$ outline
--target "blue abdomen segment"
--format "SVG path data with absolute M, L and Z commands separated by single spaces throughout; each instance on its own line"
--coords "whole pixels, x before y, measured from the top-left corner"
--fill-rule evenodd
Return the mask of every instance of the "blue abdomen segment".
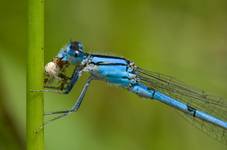
M 152 98 L 153 97 L 155 93 L 154 90 L 149 89 L 149 88 L 142 84 L 138 83 L 133 85 L 132 85 L 130 89 L 130 90 L 140 96 L 147 98 Z
M 225 122 L 219 119 L 204 112 L 200 111 L 197 110 L 196 117 L 201 118 L 207 121 L 208 122 L 210 122 L 221 127 L 225 129 L 227 129 L 227 122 Z
M 146 86 L 142 84 L 138 83 L 138 84 L 133 85 L 130 90 L 140 96 L 157 100 L 170 106 L 175 108 L 192 116 L 199 119 L 213 124 L 223 128 L 226 129 L 227 129 L 227 122 L 224 121 L 217 118 L 213 116 L 190 106 L 180 101 L 170 97 L 158 91 L 156 91 L 152 89 L 150 89 Z
M 199 110 L 179 101 L 179 100 L 174 99 L 158 91 L 156 91 L 153 96 L 153 99 L 155 99 L 173 107 L 188 114 L 192 115 L 192 116 L 202 120 L 216 125 L 225 129 L 227 129 L 227 122 L 226 122 L 215 117 L 211 115 Z

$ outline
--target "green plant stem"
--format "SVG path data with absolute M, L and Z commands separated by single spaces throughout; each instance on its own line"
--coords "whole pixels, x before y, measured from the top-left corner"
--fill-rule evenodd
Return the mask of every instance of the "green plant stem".
M 36 132 L 43 124 L 43 94 L 41 93 L 32 92 L 31 90 L 39 90 L 43 88 L 43 77 L 44 55 L 44 0 L 28 0 L 28 16 L 29 14 L 28 23 L 28 39 L 27 62 L 27 107 L 27 113 L 26 111 L 27 119 L 26 125 L 27 131 L 27 150 L 44 150 L 44 133 L 43 129 Z

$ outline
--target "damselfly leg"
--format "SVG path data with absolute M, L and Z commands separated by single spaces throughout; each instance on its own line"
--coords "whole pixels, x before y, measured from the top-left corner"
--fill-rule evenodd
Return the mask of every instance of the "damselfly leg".
M 78 98 L 76 102 L 71 109 L 67 110 L 53 112 L 47 113 L 44 114 L 46 115 L 51 115 L 58 114 L 67 113 L 74 112 L 78 110 L 81 104 L 84 97 L 89 86 L 91 81 L 93 80 L 93 77 L 89 77 L 86 82 L 85 85 L 84 85 L 79 97 Z
M 88 88 L 90 84 L 93 79 L 92 75 L 91 77 L 89 77 L 84 85 L 82 90 L 74 105 L 73 105 L 71 109 L 68 110 L 58 111 L 47 113 L 44 115 L 52 115 L 61 114 L 51 119 L 46 122 L 45 122 L 44 126 L 45 126 L 51 122 L 55 121 L 56 120 L 64 117 L 70 114 L 70 113 L 75 112 L 79 109 L 85 95 Z

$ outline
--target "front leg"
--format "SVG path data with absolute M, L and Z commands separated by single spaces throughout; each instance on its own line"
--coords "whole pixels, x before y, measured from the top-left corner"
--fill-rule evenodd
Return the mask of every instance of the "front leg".
M 71 90 L 75 84 L 78 80 L 80 76 L 82 71 L 80 70 L 82 69 L 78 68 L 76 69 L 75 69 L 71 77 L 70 78 L 64 75 L 65 74 L 61 74 L 58 76 L 62 81 L 60 82 L 62 82 L 60 86 L 45 86 L 43 87 L 47 89 L 41 90 L 30 90 L 33 92 L 49 92 L 61 94 L 68 94 Z M 44 83 L 48 82 L 47 81 L 45 78 Z
M 60 114 L 59 116 L 55 117 L 52 119 L 46 122 L 44 125 L 45 126 L 51 122 L 64 117 L 68 115 L 73 112 L 75 112 L 79 109 L 84 97 L 89 86 L 91 82 L 94 78 L 93 76 L 92 76 L 88 78 L 78 98 L 77 99 L 77 100 L 74 105 L 73 105 L 71 109 L 67 110 L 52 112 L 44 114 L 47 115 L 51 115 Z
M 78 80 L 82 72 L 82 71 L 78 69 L 79 70 L 75 70 L 70 79 L 71 79 L 69 83 L 67 83 L 67 85 L 64 89 L 63 94 L 68 94 L 72 89 L 75 84 Z
M 61 81 L 60 85 L 56 86 L 48 86 L 46 85 L 48 81 L 47 77 L 44 81 L 45 86 L 44 84 L 44 86 L 45 90 L 40 90 L 40 92 L 52 92 L 57 93 L 64 94 L 65 88 L 71 81 L 71 78 L 68 77 L 63 74 L 59 74 L 58 79 L 61 80 L 60 83 Z

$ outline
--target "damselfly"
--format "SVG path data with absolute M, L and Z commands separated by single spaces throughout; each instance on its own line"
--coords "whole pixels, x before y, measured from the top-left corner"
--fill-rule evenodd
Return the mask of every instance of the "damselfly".
M 45 90 L 39 90 L 46 92 L 54 92 L 62 94 L 66 94 L 70 92 L 73 87 L 76 83 L 83 72 L 88 72 L 90 75 L 85 84 L 77 100 L 71 109 L 67 110 L 48 113 L 45 115 L 58 115 L 46 123 L 48 123 L 52 121 L 63 117 L 77 111 L 81 104 L 87 90 L 92 80 L 102 80 L 126 89 L 142 97 L 158 101 L 170 106 L 180 111 L 188 119 L 192 121 L 192 123 L 196 125 L 211 136 L 222 142 L 227 143 L 227 103 L 222 99 L 208 94 L 203 91 L 196 90 L 168 76 L 150 71 L 148 71 L 136 66 L 133 62 L 124 58 L 111 56 L 90 54 L 83 51 L 83 45 L 79 42 L 75 41 L 67 44 L 58 54 L 54 59 L 45 66 L 46 77 L 45 82 Z M 67 77 L 66 70 L 70 66 L 74 66 L 73 72 Z M 50 85 L 57 81 L 54 87 Z

